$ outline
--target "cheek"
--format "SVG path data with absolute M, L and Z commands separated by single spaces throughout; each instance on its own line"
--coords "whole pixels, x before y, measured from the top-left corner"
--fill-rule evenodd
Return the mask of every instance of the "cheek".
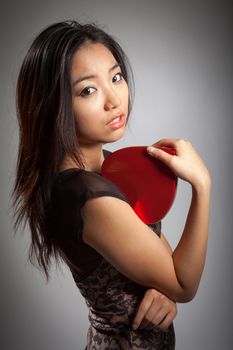
M 87 102 L 86 104 L 84 99 L 83 103 L 82 100 L 75 100 L 73 103 L 73 110 L 75 117 L 76 120 L 80 120 L 81 121 L 84 117 L 84 116 L 89 114 L 89 110 Z
M 98 112 L 99 108 L 97 104 L 92 102 L 90 98 L 90 100 L 85 100 L 78 102 L 73 103 L 73 108 L 76 125 L 81 132 L 88 132 L 88 130 L 92 129 L 95 124 L 93 122 L 98 114 Z
M 95 97 L 93 98 L 85 98 L 74 101 L 73 106 L 74 113 L 77 119 L 78 118 L 82 119 L 85 118 L 90 118 L 95 116 L 98 111 L 99 111 L 101 106 L 101 102 L 100 98 Z
M 129 98 L 129 91 L 128 86 L 126 83 L 125 87 L 122 92 L 122 101 L 124 101 L 125 108 L 129 109 L 128 108 Z

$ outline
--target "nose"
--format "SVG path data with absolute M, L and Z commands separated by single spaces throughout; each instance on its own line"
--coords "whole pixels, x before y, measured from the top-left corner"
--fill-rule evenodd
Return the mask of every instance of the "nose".
M 120 97 L 116 91 L 113 90 L 115 89 L 109 89 L 106 94 L 104 107 L 106 111 L 107 110 L 118 108 L 121 103 L 121 101 Z

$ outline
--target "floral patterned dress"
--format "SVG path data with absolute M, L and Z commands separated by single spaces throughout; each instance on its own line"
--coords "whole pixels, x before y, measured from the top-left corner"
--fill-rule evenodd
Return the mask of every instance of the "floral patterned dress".
M 147 350 L 173 350 L 175 346 L 175 337 L 173 323 L 166 332 L 156 328 L 152 330 L 131 330 L 131 324 L 137 308 L 145 292 L 146 288 L 130 280 L 118 271 L 93 249 L 84 243 L 82 236 L 83 224 L 81 210 L 86 201 L 90 198 L 102 196 L 112 196 L 127 201 L 125 197 L 114 184 L 95 173 L 76 169 L 68 169 L 58 174 L 53 186 L 52 199 L 52 206 L 50 226 L 56 233 L 58 246 L 69 266 L 75 282 L 85 300 L 89 310 L 90 327 L 88 331 L 86 350 L 128 350 L 142 349 Z M 155 233 L 160 235 L 160 222 L 151 226 Z

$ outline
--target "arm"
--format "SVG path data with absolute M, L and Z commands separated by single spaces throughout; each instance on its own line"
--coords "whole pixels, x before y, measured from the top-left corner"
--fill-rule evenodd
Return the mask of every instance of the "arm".
M 146 287 L 156 289 L 167 295 L 171 299 L 178 302 L 185 302 L 191 300 L 196 292 L 204 265 L 207 240 L 209 206 L 210 188 L 210 178 L 208 172 L 200 158 L 189 143 L 172 140 L 163 140 L 157 146 L 169 146 L 175 149 L 177 156 L 172 156 L 156 148 L 152 149 L 151 155 L 162 160 L 180 177 L 191 184 L 193 191 L 193 195 L 185 227 L 180 240 L 172 255 L 169 252 L 160 238 L 138 218 L 132 209 L 127 203 L 112 197 L 101 197 L 88 200 L 83 209 L 83 216 L 84 224 L 83 237 L 84 241 L 95 249 L 118 270 L 129 278 Z
M 173 252 L 171 247 L 169 243 L 163 233 L 161 233 L 161 237 L 160 235 L 161 240 L 163 243 L 169 254 L 172 255 Z
M 141 329 L 151 329 L 157 327 L 164 331 L 168 328 L 175 318 L 177 314 L 177 307 L 176 303 L 168 298 L 168 297 L 157 290 L 153 289 L 148 289 L 145 293 L 143 298 L 139 304 L 134 318 L 132 324 L 132 329 L 135 330 L 138 328 Z M 165 237 L 163 233 L 161 233 L 160 238 L 164 245 L 170 255 L 172 255 L 172 249 L 169 243 Z
M 182 140 L 177 141 L 167 140 L 162 140 L 154 145 L 157 147 L 170 146 L 175 148 L 178 158 L 166 157 L 166 153 L 154 147 L 151 154 L 163 161 L 169 166 L 174 173 L 182 179 L 190 183 L 192 187 L 192 197 L 191 204 L 183 233 L 179 243 L 174 251 L 172 256 L 176 270 L 176 274 L 180 284 L 185 288 L 188 286 L 193 286 L 190 289 L 190 295 L 194 295 L 198 287 L 202 272 L 204 268 L 207 244 L 210 200 L 210 193 L 211 183 L 209 174 L 204 164 L 199 156 L 194 150 L 191 144 Z M 190 158 L 190 153 L 194 155 Z

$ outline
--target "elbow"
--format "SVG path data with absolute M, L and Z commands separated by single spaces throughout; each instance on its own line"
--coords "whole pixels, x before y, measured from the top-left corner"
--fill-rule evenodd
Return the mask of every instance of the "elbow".
M 193 300 L 196 294 L 197 290 L 198 289 L 183 288 L 185 287 L 178 286 L 180 287 L 169 291 L 167 290 L 163 290 L 154 285 L 147 285 L 147 287 L 152 288 L 153 288 L 160 291 L 161 293 L 165 294 L 168 298 L 172 300 L 176 303 L 187 303 Z
M 191 301 L 194 297 L 196 295 L 185 294 L 184 295 L 177 298 L 176 302 L 181 303 L 187 303 Z
M 185 303 L 189 302 L 193 300 L 196 294 L 196 290 L 183 290 L 177 295 L 176 296 L 175 301 L 179 303 Z

